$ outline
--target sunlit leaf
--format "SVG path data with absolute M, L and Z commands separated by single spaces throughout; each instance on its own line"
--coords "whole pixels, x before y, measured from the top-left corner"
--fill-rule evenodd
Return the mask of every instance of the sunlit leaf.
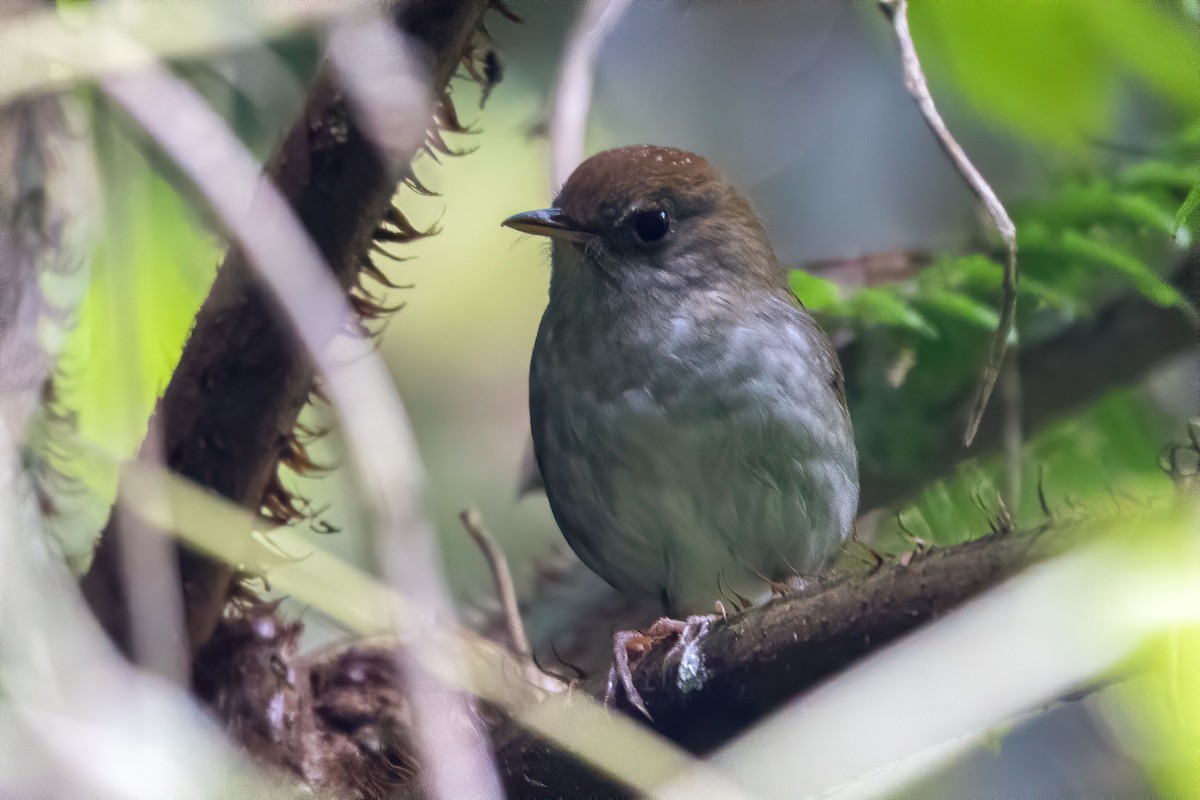
M 789 282 L 793 292 L 810 311 L 821 312 L 831 311 L 841 306 L 840 288 L 833 282 L 799 270 L 794 270 L 789 273 Z
M 930 338 L 936 338 L 937 332 L 927 319 L 893 291 L 885 288 L 870 287 L 861 289 L 850 298 L 847 304 L 854 317 L 863 322 L 908 329 Z
M 1189 114 L 1197 112 L 1194 69 L 1189 69 L 1200 53 L 1200 39 L 1194 27 L 1171 20 L 1170 12 L 1160 4 L 1129 2 L 1063 2 L 1047 3 L 975 2 L 917 3 L 911 8 L 912 30 L 936 96 L 939 86 L 955 88 L 981 117 L 1034 141 L 1079 148 L 1087 136 L 1110 127 L 1121 80 L 1134 75 Z
M 68 337 L 65 354 L 64 403 L 77 410 L 80 433 L 119 456 L 131 455 L 144 434 L 151 410 L 173 371 L 195 314 L 211 283 L 222 247 L 165 179 L 155 173 L 120 123 L 100 106 L 95 115 L 97 163 L 102 175 L 102 216 L 92 257 L 92 279 L 80 313 L 78 328 Z
M 1197 312 L 1188 299 L 1181 291 L 1158 275 L 1141 259 L 1108 243 L 1087 236 L 1074 230 L 1063 232 L 1059 244 L 1063 252 L 1088 259 L 1098 264 L 1112 268 L 1125 277 L 1137 290 L 1154 303 L 1168 307 L 1176 307 L 1188 314 L 1193 320 L 1197 320 Z
M 1172 225 L 1172 233 L 1178 239 L 1181 233 L 1186 232 L 1190 235 L 1189 239 L 1193 240 L 1200 235 L 1200 182 L 1192 187 L 1175 216 Z
M 965 294 L 938 289 L 922 293 L 920 300 L 921 304 L 937 310 L 945 314 L 989 331 L 995 330 L 999 322 L 999 315 L 996 309 L 974 299 Z

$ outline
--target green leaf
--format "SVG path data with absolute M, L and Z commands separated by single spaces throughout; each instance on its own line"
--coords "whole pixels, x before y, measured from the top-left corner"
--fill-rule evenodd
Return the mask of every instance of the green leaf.
M 1200 194 L 1200 183 L 1193 185 L 1187 196 L 1175 215 L 1171 231 L 1180 247 L 1185 247 L 1198 236 L 1200 236 Z M 1187 234 L 1185 242 L 1180 240 L 1181 234 Z
M 999 314 L 995 309 L 980 302 L 965 294 L 938 289 L 922 293 L 920 297 L 920 303 L 948 315 L 989 331 L 994 331 L 999 325 Z
M 858 290 L 848 301 L 851 315 L 860 322 L 890 326 L 910 330 L 929 338 L 937 338 L 937 331 L 924 317 L 900 297 L 890 288 L 869 287 Z
M 1200 182 L 1200 168 L 1190 164 L 1185 165 L 1162 160 L 1150 160 L 1131 165 L 1120 173 L 1121 184 L 1136 187 L 1160 187 L 1178 189 L 1189 188 Z
M 840 287 L 832 281 L 798 270 L 792 270 L 789 275 L 789 283 L 792 290 L 801 301 L 805 307 L 814 312 L 833 313 L 843 308 Z
M 971 303 L 976 305 L 977 295 L 984 293 L 996 293 L 997 298 L 1002 285 L 1003 266 L 981 253 L 966 256 L 943 259 L 936 262 L 918 276 L 919 298 L 930 297 L 940 291 L 960 294 L 965 290 Z M 1022 274 L 1018 283 L 1018 294 L 1064 310 L 1072 316 L 1080 303 L 1080 299 L 1044 281 Z M 983 325 L 983 317 L 976 315 L 976 323 Z M 985 306 L 995 319 L 992 306 Z M 989 325 L 994 329 L 996 322 Z
M 1200 321 L 1196 310 L 1185 295 L 1153 271 L 1145 262 L 1133 255 L 1110 244 L 1087 236 L 1075 230 L 1068 230 L 1061 235 L 1060 246 L 1062 251 L 1112 268 L 1129 280 L 1134 287 L 1152 302 L 1167 307 L 1176 307 L 1184 311 L 1195 322 Z
M 83 436 L 121 458 L 131 455 L 145 434 L 148 417 L 174 369 L 196 313 L 212 282 L 222 245 L 163 176 L 155 172 L 123 122 L 101 103 L 94 108 L 93 126 L 102 197 L 91 258 L 91 279 L 79 315 L 78 327 L 67 336 L 63 360 L 70 379 L 63 388 L 64 403 L 78 411 L 78 429 Z
M 1060 0 L 1049 3 L 980 2 L 914 3 L 910 13 L 914 39 L 937 97 L 940 85 L 951 84 L 982 118 L 1034 141 L 1079 149 L 1095 131 L 1109 128 L 1122 80 L 1133 74 L 1187 114 L 1198 112 L 1193 65 L 1200 54 L 1200 39 L 1193 24 L 1181 24 L 1159 4 L 1132 2 L 1087 2 Z
M 1049 218 L 1058 217 L 1059 222 L 1068 221 L 1086 225 L 1105 220 L 1122 220 L 1158 230 L 1169 235 L 1174 231 L 1170 212 L 1148 195 L 1136 192 L 1120 190 L 1098 181 L 1085 186 L 1079 185 L 1066 187 L 1046 210 Z
M 1048 283 L 1022 274 L 1018 284 L 1018 292 L 1019 296 L 1025 295 L 1063 311 L 1069 316 L 1074 316 L 1081 303 L 1080 298 L 1056 288 Z

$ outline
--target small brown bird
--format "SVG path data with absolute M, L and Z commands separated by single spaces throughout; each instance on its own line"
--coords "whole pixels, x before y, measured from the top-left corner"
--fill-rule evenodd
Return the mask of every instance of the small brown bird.
M 618 589 L 659 596 L 668 614 L 708 614 L 727 603 L 744 606 L 767 599 L 781 584 L 823 569 L 850 533 L 858 502 L 857 457 L 838 358 L 827 337 L 789 288 L 787 275 L 751 205 L 700 156 L 672 148 L 636 146 L 602 152 L 583 162 L 564 184 L 552 208 L 518 214 L 503 223 L 519 231 L 552 238 L 550 298 L 533 349 L 529 389 L 534 450 L 551 508 L 567 540 L 584 563 Z M 617 634 L 615 672 L 634 705 L 646 711 L 631 681 L 626 645 L 638 634 Z M 681 632 L 681 646 L 707 618 L 696 616 L 687 624 L 661 619 L 650 633 Z

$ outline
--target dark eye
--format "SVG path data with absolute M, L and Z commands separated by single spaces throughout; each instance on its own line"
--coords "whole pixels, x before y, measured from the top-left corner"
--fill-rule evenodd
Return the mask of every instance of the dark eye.
M 670 227 L 670 218 L 666 210 L 647 210 L 634 213 L 631 220 L 635 234 L 642 242 L 651 243 L 661 240 L 667 233 Z

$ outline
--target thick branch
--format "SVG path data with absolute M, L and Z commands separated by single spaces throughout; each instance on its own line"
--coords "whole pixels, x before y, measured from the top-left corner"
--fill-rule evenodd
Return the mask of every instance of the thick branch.
M 814 687 L 851 664 L 951 610 L 1035 562 L 1057 554 L 1087 535 L 1081 527 L 1021 534 L 1003 533 L 913 557 L 909 563 L 884 565 L 869 575 L 843 579 L 804 595 L 779 600 L 714 625 L 699 647 L 705 675 L 699 685 L 683 692 L 677 684 L 677 663 L 664 663 L 673 642 L 659 643 L 634 671 L 635 682 L 654 719 L 653 728 L 695 753 L 704 753 L 724 744 L 786 701 Z M 497 760 L 512 795 L 605 795 L 620 790 L 568 756 L 510 726 L 497 731 Z M 601 676 L 587 685 L 593 695 L 603 693 Z
M 966 602 L 1033 563 L 1062 552 L 1090 536 L 1088 525 L 1077 525 L 1022 534 L 1003 533 L 885 565 L 869 573 L 828 580 L 803 595 L 782 599 L 715 625 L 699 645 L 704 678 L 686 692 L 677 687 L 678 664 L 663 662 L 672 642 L 658 644 L 633 673 L 660 732 L 694 752 L 704 753 L 729 741 L 771 711 L 870 654 Z M 300 624 L 279 622 L 274 606 L 251 606 L 207 645 L 196 687 L 222 718 L 228 731 L 262 762 L 286 770 L 318 788 L 344 796 L 391 797 L 416 790 L 410 708 L 393 654 L 376 642 L 302 659 L 295 650 Z M 629 796 L 632 792 L 504 718 L 495 718 L 491 727 L 499 771 L 510 796 Z M 603 675 L 582 687 L 598 696 L 603 690 Z M 278 696 L 283 698 L 285 715 L 278 715 Z M 604 639 L 608 630 L 595 629 L 592 635 Z
M 168 468 L 257 511 L 313 384 L 314 369 L 237 250 L 229 253 L 200 312 L 176 370 L 157 409 Z M 387 212 L 400 175 L 390 174 L 350 114 L 328 68 L 318 77 L 303 115 L 293 127 L 268 170 L 345 288 L 351 285 L 373 235 Z M 428 49 L 432 67 L 432 95 L 438 98 L 458 65 L 487 5 L 481 0 L 448 0 L 444 2 L 408 4 L 401 15 L 400 26 Z M 188 637 L 194 650 L 210 637 L 229 593 L 232 568 L 180 548 Z M 124 648 L 128 643 L 128 613 L 118 575 L 116 552 L 121 543 L 110 518 L 83 586 L 90 604 L 112 637 Z

